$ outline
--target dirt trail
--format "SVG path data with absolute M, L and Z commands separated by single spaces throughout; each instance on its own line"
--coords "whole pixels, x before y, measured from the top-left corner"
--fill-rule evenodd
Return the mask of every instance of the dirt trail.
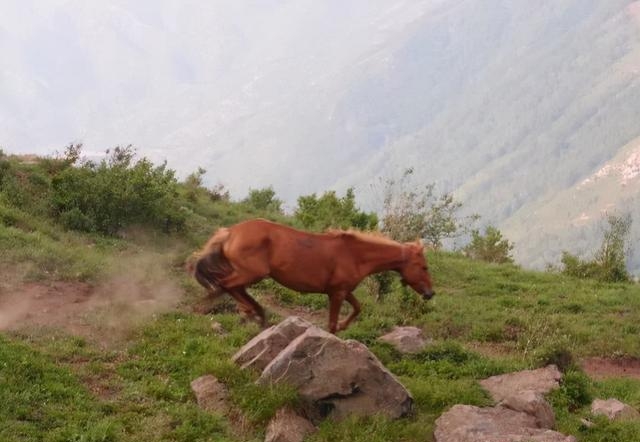
M 617 358 L 611 359 L 596 357 L 593 357 L 582 360 L 581 365 L 586 374 L 593 379 L 598 380 L 615 377 L 640 379 L 640 359 L 634 358 Z
M 183 297 L 183 290 L 157 265 L 157 261 L 153 258 L 138 256 L 123 261 L 122 268 L 111 277 L 94 285 L 81 282 L 48 281 L 44 282 L 23 282 L 20 274 L 6 272 L 0 280 L 0 331 L 28 331 L 36 329 L 51 329 L 86 338 L 92 342 L 107 346 L 126 336 L 137 324 L 153 315 L 175 309 Z

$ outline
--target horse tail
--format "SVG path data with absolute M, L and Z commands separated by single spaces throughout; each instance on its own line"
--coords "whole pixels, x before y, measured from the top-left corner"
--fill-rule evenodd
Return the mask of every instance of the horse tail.
M 224 254 L 223 250 L 223 246 L 229 237 L 229 230 L 225 228 L 221 228 L 216 233 L 208 242 L 202 251 L 194 253 L 187 266 L 188 270 L 195 278 L 199 283 L 209 291 L 215 291 L 221 287 L 220 280 L 229 274 L 233 270 L 231 264 Z

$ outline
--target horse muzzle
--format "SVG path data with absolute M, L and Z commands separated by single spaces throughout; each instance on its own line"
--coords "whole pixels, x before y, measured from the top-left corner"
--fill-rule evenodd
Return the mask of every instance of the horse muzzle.
M 431 290 L 425 290 L 422 294 L 424 300 L 430 300 L 434 295 L 435 297 L 435 292 Z

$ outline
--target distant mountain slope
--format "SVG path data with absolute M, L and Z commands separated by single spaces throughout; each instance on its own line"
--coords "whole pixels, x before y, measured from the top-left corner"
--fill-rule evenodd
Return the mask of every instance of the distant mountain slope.
M 519 261 L 540 267 L 557 262 L 563 250 L 568 250 L 591 259 L 602 241 L 603 228 L 607 227 L 606 214 L 622 215 L 629 212 L 633 220 L 631 237 L 632 253 L 629 259 L 629 266 L 636 273 L 640 268 L 640 225 L 640 145 L 640 136 L 621 149 L 615 157 L 592 175 L 570 188 L 557 192 L 550 193 L 536 202 L 525 205 L 503 225 L 505 234 L 519 245 L 515 254 Z
M 418 183 L 436 182 L 440 190 L 454 191 L 467 209 L 515 234 L 514 221 L 532 216 L 527 209 L 548 201 L 548 197 L 572 188 L 616 156 L 621 147 L 640 136 L 640 3 L 627 0 L 494 0 L 370 0 L 338 1 L 290 0 L 255 2 L 183 2 L 160 0 L 86 2 L 79 0 L 17 0 L 4 3 L 0 21 L 0 145 L 9 151 L 47 153 L 73 140 L 83 140 L 89 150 L 102 150 L 113 145 L 133 143 L 154 160 L 165 159 L 183 175 L 205 166 L 209 183 L 223 182 L 239 198 L 249 189 L 272 185 L 290 207 L 301 194 L 354 186 L 364 205 L 374 207 L 377 201 L 369 186 L 412 165 Z M 632 196 L 613 188 L 609 191 L 622 201 Z M 540 258 L 518 251 L 518 255 L 538 262 Z M 558 237 L 571 237 L 571 231 L 557 231 Z

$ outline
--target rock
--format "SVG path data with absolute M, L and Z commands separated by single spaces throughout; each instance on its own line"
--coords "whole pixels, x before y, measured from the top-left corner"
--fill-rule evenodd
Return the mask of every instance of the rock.
M 587 419 L 583 418 L 580 419 L 581 425 L 585 428 L 592 428 L 595 424 Z
M 225 386 L 212 375 L 204 375 L 191 382 L 191 387 L 196 397 L 197 403 L 199 407 L 206 411 L 223 414 L 228 411 L 227 399 L 228 397 L 228 392 Z
M 551 429 L 555 428 L 555 415 L 553 409 L 541 394 L 532 390 L 524 390 L 509 396 L 500 402 L 500 406 L 508 408 L 515 411 L 523 412 L 532 416 L 535 418 L 537 427 Z
M 316 431 L 315 427 L 310 421 L 299 415 L 289 408 L 284 408 L 279 410 L 269 424 L 266 431 L 265 442 L 302 442 L 306 436 Z
M 308 329 L 312 324 L 296 316 L 290 316 L 279 324 L 266 329 L 256 336 L 241 348 L 232 358 L 234 362 L 240 365 L 244 369 L 250 367 L 262 370 L 294 339 Z
M 257 382 L 263 384 L 284 382 L 296 388 L 306 407 L 308 416 L 315 422 L 329 416 L 338 420 L 350 415 L 371 415 L 382 414 L 392 418 L 396 418 L 407 415 L 412 409 L 413 400 L 410 394 L 364 345 L 354 340 L 345 341 L 316 327 L 312 326 L 290 343 L 264 370 Z
M 435 442 L 577 442 L 573 436 L 566 436 L 560 433 L 547 429 L 536 428 L 536 417 L 527 414 L 502 407 L 482 408 L 466 405 L 456 405 L 436 420 L 434 435 Z
M 640 414 L 637 410 L 626 404 L 616 399 L 611 399 L 605 400 L 597 399 L 592 402 L 591 411 L 593 415 L 605 415 L 611 420 L 635 420 L 640 419 Z
M 427 341 L 424 337 L 422 330 L 416 327 L 400 327 L 396 326 L 392 331 L 378 338 L 379 341 L 388 343 L 395 347 L 399 352 L 407 354 L 413 354 L 421 351 L 427 346 Z
M 217 322 L 212 322 L 211 324 L 211 328 L 214 333 L 219 334 L 225 334 L 225 332 L 224 328 L 221 323 Z
M 554 389 L 558 388 L 562 375 L 555 365 L 550 365 L 546 367 L 534 370 L 528 370 L 496 376 L 480 381 L 480 385 L 487 390 L 495 401 L 501 401 L 518 392 L 525 391 L 532 391 L 544 395 Z

